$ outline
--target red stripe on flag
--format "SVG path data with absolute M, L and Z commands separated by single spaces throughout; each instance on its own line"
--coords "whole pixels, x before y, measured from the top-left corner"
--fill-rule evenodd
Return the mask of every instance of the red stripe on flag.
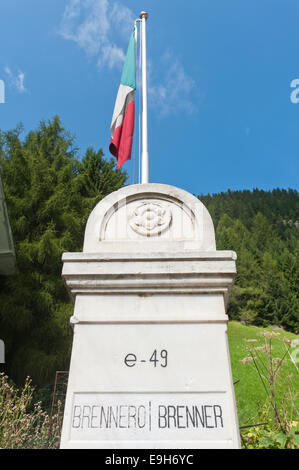
M 113 136 L 110 141 L 109 147 L 110 153 L 117 158 L 117 169 L 119 169 L 122 165 L 124 163 L 131 158 L 131 153 L 133 137 L 134 128 L 135 108 L 135 104 L 132 100 L 128 105 L 122 124 L 116 128 Z

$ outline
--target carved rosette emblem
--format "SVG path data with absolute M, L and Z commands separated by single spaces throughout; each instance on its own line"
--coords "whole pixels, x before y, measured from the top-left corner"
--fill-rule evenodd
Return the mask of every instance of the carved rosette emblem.
M 150 236 L 159 234 L 166 230 L 170 225 L 172 216 L 170 211 L 168 208 L 164 207 L 157 203 L 143 203 L 136 208 L 133 212 L 129 218 L 129 223 L 131 228 L 137 233 L 144 236 Z

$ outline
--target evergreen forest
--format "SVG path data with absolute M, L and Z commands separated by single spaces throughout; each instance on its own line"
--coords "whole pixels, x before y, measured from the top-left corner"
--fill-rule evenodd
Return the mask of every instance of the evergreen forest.
M 273 325 L 298 334 L 299 330 L 299 195 L 296 190 L 274 189 L 270 191 L 256 190 L 231 191 L 210 195 L 200 195 L 200 199 L 208 209 L 212 217 L 216 232 L 217 250 L 234 250 L 237 254 L 237 273 L 229 304 L 228 313 L 231 320 L 236 320 L 248 324 L 265 327 Z

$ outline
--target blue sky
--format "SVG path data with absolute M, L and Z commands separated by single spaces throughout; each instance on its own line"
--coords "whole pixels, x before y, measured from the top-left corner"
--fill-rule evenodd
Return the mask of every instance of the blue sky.
M 59 114 L 64 126 L 76 136 L 76 142 L 82 156 L 88 146 L 103 149 L 106 157 L 110 158 L 108 147 L 110 125 L 124 58 L 133 22 L 142 9 L 148 11 L 147 33 L 148 57 L 150 182 L 165 183 L 180 187 L 197 195 L 239 189 L 299 188 L 299 103 L 291 103 L 291 81 L 299 77 L 299 0 L 151 0 L 135 1 L 119 0 L 2 0 L 0 10 L 0 79 L 5 83 L 5 103 L 0 103 L 0 129 L 5 130 L 13 128 L 22 121 L 26 132 L 38 126 L 39 121 Z M 129 184 L 133 181 L 133 161 L 124 164 L 129 176 Z M 138 138 L 136 137 L 135 154 L 138 159 Z

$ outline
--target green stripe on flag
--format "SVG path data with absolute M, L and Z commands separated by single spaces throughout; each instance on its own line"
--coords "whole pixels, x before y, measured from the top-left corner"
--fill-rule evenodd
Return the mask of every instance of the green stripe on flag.
M 125 62 L 122 73 L 121 80 L 121 84 L 128 86 L 135 90 L 136 88 L 136 60 L 135 43 L 135 39 L 134 30 L 131 36 L 128 48 Z

